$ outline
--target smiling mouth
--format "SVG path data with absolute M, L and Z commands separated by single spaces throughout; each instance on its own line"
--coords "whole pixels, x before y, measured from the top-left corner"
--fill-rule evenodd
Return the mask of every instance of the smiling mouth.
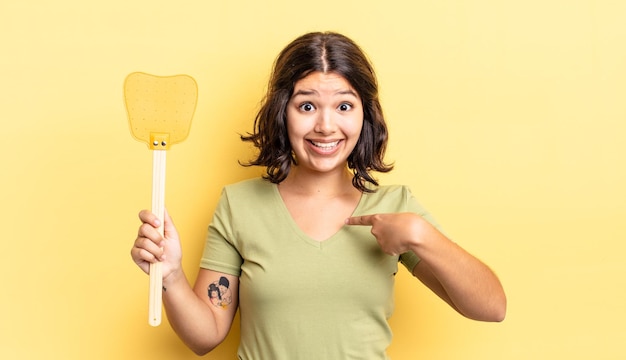
M 328 142 L 322 142 L 310 141 L 310 143 L 319 148 L 323 150 L 330 150 L 334 148 L 339 144 L 340 140 L 336 140 L 338 141 Z

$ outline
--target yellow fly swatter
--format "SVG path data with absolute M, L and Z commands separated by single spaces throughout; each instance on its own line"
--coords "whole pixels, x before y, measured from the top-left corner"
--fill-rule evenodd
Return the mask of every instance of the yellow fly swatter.
M 196 81 L 188 75 L 162 76 L 157 76 L 140 72 L 128 74 L 124 83 L 124 94 L 131 132 L 134 138 L 141 142 L 145 142 L 153 152 L 152 205 L 152 212 L 162 221 L 158 231 L 163 235 L 163 230 L 165 187 L 166 150 L 172 145 L 181 142 L 187 138 L 197 101 L 198 90 Z M 161 323 L 162 301 L 162 275 L 161 262 L 151 264 L 149 274 L 150 281 L 149 300 L 149 324 L 156 327 Z

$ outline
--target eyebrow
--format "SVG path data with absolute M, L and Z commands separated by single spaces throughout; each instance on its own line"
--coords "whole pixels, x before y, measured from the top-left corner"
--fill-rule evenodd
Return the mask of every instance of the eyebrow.
M 306 90 L 302 89 L 293 93 L 292 98 L 301 95 L 305 96 L 310 95 L 315 95 L 319 93 L 315 90 Z M 359 97 L 355 91 L 348 89 L 344 90 L 342 90 L 335 93 L 334 95 L 351 95 L 357 98 Z

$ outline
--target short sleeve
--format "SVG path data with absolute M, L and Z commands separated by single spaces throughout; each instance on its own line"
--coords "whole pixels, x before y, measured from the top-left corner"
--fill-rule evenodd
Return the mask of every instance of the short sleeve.
M 212 220 L 209 226 L 202 258 L 201 257 L 200 267 L 206 269 L 220 272 L 240 277 L 243 260 L 234 243 L 235 240 L 232 226 L 233 222 L 231 209 L 226 190 L 223 190 Z
M 434 218 L 417 200 L 413 195 L 408 187 L 404 186 L 404 191 L 406 202 L 406 211 L 418 214 L 432 225 L 438 230 L 443 233 L 441 228 Z M 419 263 L 420 259 L 416 254 L 411 251 L 400 255 L 400 261 L 411 273 L 414 267 Z

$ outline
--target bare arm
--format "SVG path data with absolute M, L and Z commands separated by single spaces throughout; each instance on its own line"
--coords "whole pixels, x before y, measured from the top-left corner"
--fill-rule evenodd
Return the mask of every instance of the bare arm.
M 194 288 L 190 286 L 181 266 L 182 253 L 178 234 L 169 214 L 165 214 L 163 238 L 157 231 L 159 221 L 153 213 L 143 210 L 139 215 L 142 224 L 139 229 L 138 235 L 131 250 L 131 256 L 136 264 L 145 272 L 149 272 L 149 263 L 162 260 L 163 278 L 163 302 L 170 324 L 185 344 L 196 353 L 200 355 L 209 352 L 225 339 L 231 327 L 238 304 L 238 277 L 208 270 L 200 269 Z
M 483 263 L 457 245 L 444 237 L 441 244 L 436 245 L 431 249 L 420 252 L 416 248 L 414 252 L 423 259 L 413 268 L 413 275 L 456 310 L 463 315 L 474 320 L 489 321 L 503 321 L 506 311 L 506 298 L 500 282 L 494 273 Z M 427 253 L 433 251 L 432 255 Z
M 486 265 L 446 237 L 420 216 L 412 213 L 402 213 L 400 214 L 376 214 L 349 218 L 346 224 L 372 226 L 372 233 L 376 238 L 384 252 L 391 255 L 398 255 L 407 251 L 413 251 L 421 260 L 413 270 L 413 274 L 436 294 L 461 314 L 472 319 L 484 321 L 503 321 L 506 311 L 506 296 L 498 278 Z
M 197 354 L 202 355 L 208 353 L 224 340 L 230 330 L 238 305 L 238 277 L 204 269 L 200 269 L 196 283 L 193 289 L 188 284 L 184 274 L 177 278 L 164 280 L 165 290 L 163 294 L 164 304 L 168 319 L 172 327 L 185 344 Z M 228 288 L 219 285 L 225 278 L 228 283 Z M 208 289 L 216 289 L 210 293 Z

